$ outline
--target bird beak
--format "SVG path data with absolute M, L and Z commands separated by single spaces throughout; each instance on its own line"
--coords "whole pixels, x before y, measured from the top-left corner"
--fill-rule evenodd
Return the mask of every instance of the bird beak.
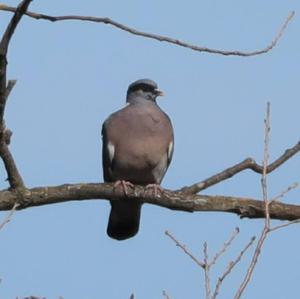
M 164 96 L 164 92 L 158 89 L 155 89 L 155 94 L 158 96 Z

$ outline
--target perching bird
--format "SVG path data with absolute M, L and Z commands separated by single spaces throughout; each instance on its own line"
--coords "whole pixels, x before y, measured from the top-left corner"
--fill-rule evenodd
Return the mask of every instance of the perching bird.
M 126 193 L 126 188 L 130 183 L 144 185 L 157 191 L 172 158 L 174 141 L 172 124 L 168 116 L 159 107 L 156 102 L 156 98 L 164 93 L 158 89 L 157 85 L 154 81 L 147 79 L 143 79 L 134 82 L 128 87 L 127 96 L 127 105 L 122 109 L 112 114 L 107 118 L 102 127 L 103 146 L 102 151 L 104 180 L 107 182 L 116 182 L 114 186 L 121 185 Z M 119 240 L 123 240 L 132 237 L 138 232 L 139 228 L 141 208 L 141 202 L 135 199 L 129 198 L 111 201 L 111 210 L 107 230 L 107 234 L 112 238 Z

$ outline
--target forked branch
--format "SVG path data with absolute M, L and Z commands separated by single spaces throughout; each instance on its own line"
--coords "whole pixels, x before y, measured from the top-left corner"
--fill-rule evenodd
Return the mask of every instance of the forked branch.
M 264 169 L 262 165 L 257 164 L 253 158 L 247 158 L 241 162 L 218 173 L 202 181 L 187 187 L 183 187 L 182 189 L 178 190 L 189 194 L 195 194 L 225 180 L 226 180 L 243 171 L 249 169 L 257 173 L 262 174 Z M 293 147 L 288 149 L 279 157 L 275 161 L 268 165 L 266 169 L 266 173 L 270 173 L 279 167 L 295 155 L 300 151 L 300 141 L 298 141 Z
M 16 82 L 15 80 L 12 80 L 7 83 L 6 75 L 7 67 L 7 54 L 10 41 L 14 33 L 16 28 L 27 9 L 29 5 L 32 0 L 23 0 L 14 11 L 14 14 L 4 33 L 0 42 L 0 155 L 4 163 L 6 171 L 8 176 L 8 180 L 12 189 L 24 188 L 23 180 L 17 168 L 16 164 L 10 151 L 8 145 L 10 142 L 11 135 L 11 131 L 7 130 L 5 126 L 4 118 L 4 114 L 7 98 L 10 93 Z
M 219 257 L 226 252 L 229 248 L 233 241 L 240 232 L 239 228 L 236 228 L 231 236 L 228 241 L 226 241 L 210 262 L 209 260 L 208 253 L 208 249 L 207 242 L 204 243 L 203 248 L 203 257 L 204 255 L 203 261 L 193 255 L 188 248 L 179 241 L 168 231 L 164 233 L 187 255 L 199 266 L 203 269 L 204 273 L 206 299 L 216 299 L 216 298 L 220 291 L 221 286 L 225 279 L 231 272 L 233 269 L 241 260 L 246 251 L 251 247 L 255 240 L 255 237 L 252 237 L 248 243 L 241 251 L 234 261 L 230 261 L 227 267 L 223 273 L 222 273 L 217 281 L 215 288 L 212 295 L 211 287 L 210 272 L 211 268 L 215 265 Z

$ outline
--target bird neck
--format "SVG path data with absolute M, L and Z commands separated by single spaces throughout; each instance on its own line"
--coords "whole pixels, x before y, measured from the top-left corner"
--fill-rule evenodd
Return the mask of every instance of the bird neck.
M 132 104 L 150 104 L 148 103 L 156 104 L 156 102 L 155 98 L 153 98 L 152 94 L 136 92 L 132 92 L 128 94 L 127 93 L 127 97 L 126 102 Z

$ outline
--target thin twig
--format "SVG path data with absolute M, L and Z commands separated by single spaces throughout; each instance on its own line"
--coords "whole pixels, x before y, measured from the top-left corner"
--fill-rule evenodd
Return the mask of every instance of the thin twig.
M 271 200 L 270 201 L 269 205 L 270 205 L 274 202 L 276 202 L 280 200 L 289 192 L 293 189 L 297 187 L 298 187 L 298 183 L 294 183 L 285 190 L 282 193 Z M 269 231 L 270 232 L 272 232 L 279 229 L 284 228 L 293 224 L 296 224 L 300 222 L 300 219 L 296 219 L 292 221 L 290 221 L 287 223 L 281 224 L 271 228 L 270 226 Z
M 263 196 L 263 200 L 265 205 L 265 214 L 266 212 L 265 219 L 265 225 L 267 230 L 269 229 L 270 225 L 269 203 L 268 196 L 267 175 L 267 170 L 269 158 L 269 145 L 270 129 L 271 131 L 270 124 L 270 104 L 268 101 L 267 105 L 267 109 L 265 123 L 265 130 L 264 149 L 263 170 L 262 176 L 261 179 L 261 183 Z
M 262 188 L 263 198 L 265 209 L 265 224 L 259 239 L 254 253 L 246 274 L 233 299 L 239 299 L 242 295 L 245 289 L 249 283 L 251 279 L 252 275 L 257 263 L 259 257 L 270 227 L 270 222 L 269 203 L 268 196 L 267 173 L 267 169 L 269 154 L 269 144 L 270 122 L 270 104 L 268 101 L 267 105 L 267 109 L 265 123 L 265 128 L 264 151 L 263 170 L 261 182 Z
M 211 295 L 210 278 L 210 266 L 208 254 L 208 249 L 207 242 L 205 242 L 203 246 L 204 260 L 204 265 L 205 265 L 204 269 L 205 277 L 205 283 L 206 299 L 211 299 Z
M 6 217 L 5 218 L 0 224 L 0 230 L 9 222 L 10 222 L 11 219 L 19 204 L 17 203 L 15 203 L 13 207 Z
M 282 36 L 289 23 L 292 19 L 295 13 L 294 10 L 290 13 L 283 24 L 275 37 L 269 45 L 262 49 L 248 52 L 239 51 L 235 50 L 229 51 L 219 50 L 191 44 L 180 40 L 176 38 L 172 38 L 167 36 L 144 32 L 120 23 L 113 20 L 107 17 L 75 16 L 77 15 L 59 16 L 52 16 L 28 11 L 26 14 L 30 17 L 39 20 L 41 19 L 53 22 L 59 21 L 72 20 L 86 21 L 100 23 L 108 24 L 134 35 L 141 36 L 145 38 L 153 39 L 161 42 L 165 42 L 177 45 L 183 47 L 188 48 L 192 50 L 200 52 L 204 52 L 229 56 L 229 55 L 242 56 L 253 56 L 269 52 L 271 50 L 276 46 L 279 40 Z M 0 9 L 5 11 L 14 12 L 16 8 L 1 4 Z
M 263 166 L 256 163 L 254 159 L 248 158 L 241 162 L 218 173 L 200 182 L 194 184 L 190 186 L 181 188 L 179 191 L 183 192 L 187 194 L 195 194 L 214 185 L 230 178 L 238 173 L 243 171 L 247 169 L 251 169 L 253 171 L 257 173 L 262 174 L 263 170 Z M 288 149 L 278 158 L 273 162 L 267 166 L 266 172 L 269 173 L 273 171 L 279 167 L 289 159 L 291 158 L 300 151 L 300 141 L 298 141 L 293 147 Z
M 204 269 L 206 264 L 197 259 L 194 255 L 190 253 L 186 246 L 179 242 L 169 231 L 165 231 L 165 233 L 176 245 L 177 246 L 183 250 L 185 254 L 186 254 L 199 266 Z
M 215 264 L 219 257 L 226 252 L 226 251 L 236 237 L 239 233 L 240 231 L 238 227 L 236 227 L 234 231 L 230 237 L 228 241 L 225 242 L 219 252 L 216 253 L 216 254 L 209 264 L 210 267 Z
M 284 196 L 292 190 L 298 187 L 299 184 L 296 182 L 294 183 L 287 188 L 287 189 L 283 191 L 277 196 L 272 199 L 271 199 L 269 204 L 272 204 L 273 202 L 277 202 L 281 200 Z
M 235 265 L 239 263 L 242 257 L 247 250 L 251 247 L 255 240 L 256 239 L 254 235 L 249 242 L 234 261 L 231 261 L 228 265 L 225 271 L 218 279 L 212 299 L 215 299 L 219 293 L 221 286 L 226 277 L 227 277 L 235 266 Z
M 294 224 L 300 223 L 300 219 L 296 219 L 298 220 L 290 221 L 290 222 L 275 226 L 276 227 L 271 227 L 269 230 L 269 232 L 272 232 L 277 230 L 291 225 Z

